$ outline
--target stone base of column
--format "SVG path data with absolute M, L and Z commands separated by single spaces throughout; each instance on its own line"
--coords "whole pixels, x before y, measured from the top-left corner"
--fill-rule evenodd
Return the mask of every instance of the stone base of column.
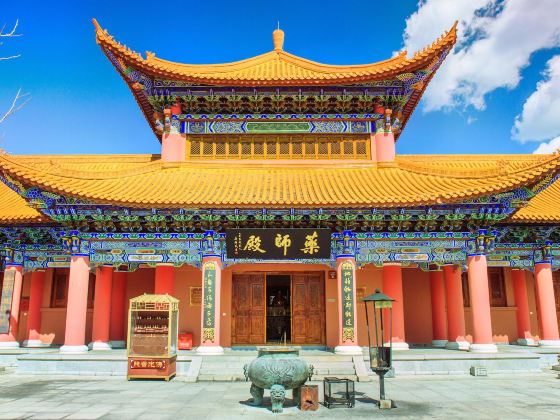
M 196 350 L 197 354 L 206 355 L 220 355 L 224 354 L 224 350 L 223 347 L 219 346 L 198 346 Z
M 394 351 L 398 351 L 409 350 L 409 346 L 408 343 L 404 342 L 393 342 L 392 345 L 392 350 Z M 389 343 L 387 342 L 383 344 L 385 347 L 389 347 Z
M 535 340 L 531 338 L 520 338 L 516 340 L 516 344 L 522 346 L 534 346 L 537 344 Z
M 471 344 L 470 349 L 469 351 L 473 353 L 497 353 L 498 351 L 497 346 L 494 344 L 489 343 L 487 344 L 473 344 L 475 343 Z
M 446 340 L 432 340 L 432 345 L 435 347 L 441 348 L 445 348 L 446 345 L 448 341 Z
M 41 340 L 37 339 L 33 339 L 31 340 L 25 340 L 23 343 L 23 347 L 30 348 L 35 348 L 50 347 L 50 344 L 42 342 Z
M 93 342 L 88 345 L 89 349 L 94 350 L 112 350 L 112 347 L 110 343 L 108 342 Z
M 19 348 L 20 346 L 19 342 L 15 341 L 0 341 L 0 349 L 8 349 Z
M 126 342 L 123 340 L 113 340 L 115 341 L 110 341 L 109 343 L 112 349 L 122 349 L 126 348 Z
M 468 351 L 470 347 L 470 343 L 466 341 L 448 341 L 445 346 L 446 349 Z
M 64 345 L 60 348 L 59 352 L 61 353 L 68 354 L 76 354 L 87 353 L 89 348 L 85 345 L 74 345 L 76 346 L 70 345 Z
M 334 348 L 334 352 L 335 354 L 344 355 L 362 355 L 363 353 L 362 348 L 359 346 L 343 345 L 339 345 Z
M 539 340 L 538 345 L 539 347 L 543 347 L 547 348 L 552 347 L 556 348 L 560 347 L 560 340 Z

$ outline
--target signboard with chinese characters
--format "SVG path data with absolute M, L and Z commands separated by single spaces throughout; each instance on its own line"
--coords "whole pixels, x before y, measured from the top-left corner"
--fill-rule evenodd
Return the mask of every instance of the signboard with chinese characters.
M 190 306 L 199 306 L 201 305 L 202 297 L 202 288 L 200 287 L 190 287 L 190 296 L 189 303 L 190 301 Z
M 164 359 L 141 359 L 129 358 L 129 365 L 130 369 L 150 369 L 165 370 L 168 365 L 168 361 Z
M 342 283 L 341 287 L 342 309 L 342 319 L 343 323 L 342 340 L 343 342 L 354 341 L 354 310 L 355 306 L 354 301 L 354 266 L 349 262 L 343 262 L 341 269 Z
M 204 275 L 203 280 L 203 303 L 204 307 L 203 310 L 203 334 L 202 341 L 205 342 L 209 341 L 214 342 L 215 324 L 215 294 L 216 272 L 216 263 L 212 262 L 206 262 L 203 266 L 203 271 Z
M 4 272 L 1 301 L 0 302 L 0 333 L 5 334 L 9 333 L 11 312 L 13 292 L 15 277 L 15 271 L 11 269 Z
M 227 229 L 226 234 L 226 250 L 228 259 L 286 260 L 303 259 L 331 259 L 331 231 L 327 229 Z

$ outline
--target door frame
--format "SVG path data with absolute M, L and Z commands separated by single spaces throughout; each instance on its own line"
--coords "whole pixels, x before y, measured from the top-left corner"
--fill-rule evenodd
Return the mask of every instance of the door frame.
M 293 275 L 319 274 L 322 279 L 323 291 L 323 310 L 324 330 L 322 335 L 324 338 L 324 343 L 309 343 L 304 345 L 311 346 L 326 346 L 326 314 L 326 276 L 324 271 L 320 270 L 313 270 L 309 271 L 305 270 L 299 271 L 278 271 L 274 270 L 270 271 L 262 270 L 251 270 L 247 271 L 232 271 L 232 288 L 231 309 L 231 313 L 234 314 L 234 304 L 235 298 L 234 293 L 235 289 L 234 284 L 236 275 L 264 275 L 264 293 L 265 299 L 264 324 L 264 337 L 265 341 L 260 344 L 269 345 L 266 341 L 267 314 L 266 310 L 267 286 L 267 276 L 272 275 L 290 275 L 290 315 L 291 333 L 293 336 L 293 298 L 292 294 L 293 290 Z M 233 346 L 256 345 L 251 343 L 232 343 Z M 235 323 L 232 318 L 231 327 L 231 336 L 234 336 Z

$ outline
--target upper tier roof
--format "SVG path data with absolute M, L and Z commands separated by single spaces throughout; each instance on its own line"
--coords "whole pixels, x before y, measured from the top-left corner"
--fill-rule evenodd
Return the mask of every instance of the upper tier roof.
M 384 80 L 400 74 L 426 68 L 436 64 L 441 56 L 446 54 L 456 41 L 456 24 L 433 44 L 407 58 L 405 51 L 388 60 L 362 65 L 329 65 L 316 62 L 288 53 L 282 49 L 283 33 L 280 29 L 273 32 L 274 50 L 245 60 L 221 64 L 183 64 L 156 58 L 154 53 L 147 52 L 145 59 L 138 53 L 119 43 L 93 19 L 96 30 L 96 40 L 103 50 L 111 53 L 131 66 L 155 77 L 186 81 L 201 84 L 212 84 L 237 86 L 246 85 L 252 86 L 265 85 L 279 86 L 284 85 L 336 85 Z
M 372 163 L 333 163 L 315 164 L 271 162 L 246 164 L 242 162 L 186 162 L 167 164 L 161 161 L 157 155 L 59 156 L 10 156 L 4 153 L 0 158 L 0 169 L 4 176 L 27 188 L 34 187 L 91 202 L 141 208 L 259 208 L 263 207 L 328 208 L 372 208 L 407 207 L 453 203 L 535 184 L 549 174 L 557 173 L 560 168 L 560 155 L 533 155 L 399 156 L 394 164 L 387 166 L 378 166 Z

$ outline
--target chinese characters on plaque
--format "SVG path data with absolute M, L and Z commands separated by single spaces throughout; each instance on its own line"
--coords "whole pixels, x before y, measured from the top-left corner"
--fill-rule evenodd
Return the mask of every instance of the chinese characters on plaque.
M 9 333 L 11 312 L 12 301 L 14 284 L 15 278 L 15 271 L 11 269 L 4 272 L 2 292 L 0 303 L 0 333 L 4 334 Z
M 203 285 L 203 335 L 202 340 L 203 342 L 210 341 L 214 341 L 215 323 L 215 294 L 216 272 L 216 263 L 212 262 L 206 262 L 203 266 L 203 271 L 204 275 L 203 280 L 204 284 Z
M 190 306 L 200 306 L 202 301 L 202 288 L 200 287 L 190 287 L 190 297 L 189 302 L 190 300 Z
M 343 324 L 342 339 L 343 342 L 350 341 L 354 341 L 354 292 L 354 266 L 349 262 L 344 262 L 341 268 L 342 286 L 341 284 L 342 296 L 341 294 L 342 302 L 342 320 Z
M 167 360 L 163 359 L 133 359 L 129 359 L 130 369 L 152 369 L 165 370 L 167 366 Z
M 227 229 L 226 234 L 226 244 L 227 258 L 233 259 L 289 260 L 294 259 L 331 259 L 331 231 L 327 229 Z

